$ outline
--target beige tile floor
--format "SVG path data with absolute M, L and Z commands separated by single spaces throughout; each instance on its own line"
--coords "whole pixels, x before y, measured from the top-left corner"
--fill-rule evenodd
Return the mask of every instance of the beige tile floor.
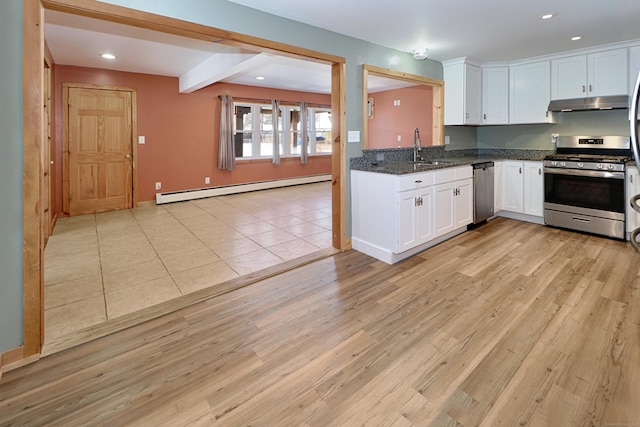
M 207 287 L 323 249 L 331 247 L 331 187 L 329 182 L 320 183 L 190 201 L 164 205 L 147 204 L 135 209 L 59 219 L 45 249 L 45 342 L 74 332 Z

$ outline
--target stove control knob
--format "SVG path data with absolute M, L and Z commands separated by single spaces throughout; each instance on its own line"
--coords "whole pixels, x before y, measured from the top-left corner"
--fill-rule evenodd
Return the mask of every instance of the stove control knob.
M 583 168 L 584 166 L 584 164 L 583 163 L 579 163 L 577 164 L 578 168 Z
M 552 160 L 551 165 L 555 167 L 556 165 L 557 167 L 557 161 L 553 161 Z
M 604 167 L 604 165 L 600 164 L 598 164 L 596 165 L 597 169 L 603 169 Z
M 566 162 L 561 162 L 560 165 L 561 167 L 565 167 L 566 166 Z
M 614 164 L 610 164 L 608 167 L 610 171 L 611 170 L 615 169 L 615 165 Z

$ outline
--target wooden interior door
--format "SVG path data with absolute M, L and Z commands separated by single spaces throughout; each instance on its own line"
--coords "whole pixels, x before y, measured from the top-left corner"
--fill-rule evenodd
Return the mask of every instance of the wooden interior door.
M 92 88 L 69 87 L 68 100 L 69 113 L 68 117 L 69 215 L 77 215 L 131 208 L 133 188 L 132 135 L 132 95 L 130 91 Z

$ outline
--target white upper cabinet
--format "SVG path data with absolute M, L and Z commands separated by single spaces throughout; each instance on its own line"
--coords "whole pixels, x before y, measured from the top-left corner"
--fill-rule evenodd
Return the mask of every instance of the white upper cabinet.
M 509 124 L 509 68 L 506 66 L 499 67 L 483 67 L 482 72 L 482 123 L 488 125 Z
M 627 48 L 604 51 L 586 55 L 581 55 L 551 60 L 552 73 L 551 80 L 551 99 L 566 99 L 612 95 L 623 95 L 628 93 L 628 69 Z
M 481 123 L 481 107 L 482 91 L 481 68 L 462 59 L 459 59 L 443 63 L 444 80 L 445 84 L 444 89 L 445 100 L 444 109 L 444 117 L 445 125 L 477 125 Z
M 550 61 L 541 61 L 526 64 L 511 66 L 509 70 L 509 118 L 511 124 L 540 123 L 550 123 L 552 120 L 552 116 L 548 111 L 548 107 L 550 100 Z
M 640 71 L 640 46 L 634 46 L 629 49 L 629 79 L 628 94 L 632 96 L 637 78 Z

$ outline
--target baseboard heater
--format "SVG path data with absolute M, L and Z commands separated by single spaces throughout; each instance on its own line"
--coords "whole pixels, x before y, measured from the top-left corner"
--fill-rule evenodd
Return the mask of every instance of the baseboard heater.
M 163 193 L 156 193 L 156 204 L 161 204 L 198 199 L 216 196 L 235 194 L 259 190 L 271 189 L 290 186 L 328 181 L 332 180 L 330 174 L 325 174 L 321 175 L 316 175 L 292 178 L 257 182 L 217 187 L 201 189 L 197 189 Z

